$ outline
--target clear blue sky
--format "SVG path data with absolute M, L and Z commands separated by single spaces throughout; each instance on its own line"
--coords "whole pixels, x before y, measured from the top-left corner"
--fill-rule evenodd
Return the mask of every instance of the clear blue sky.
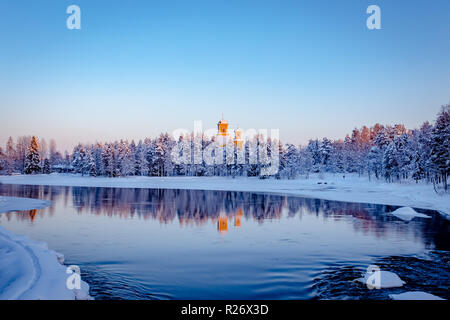
M 254 128 L 279 128 L 283 142 L 302 143 L 311 138 L 340 138 L 357 126 L 379 123 L 403 123 L 409 127 L 416 127 L 426 120 L 433 121 L 441 105 L 450 101 L 450 1 L 288 1 L 218 0 L 200 1 L 102 1 L 94 0 L 48 1 L 0 0 L 0 145 L 4 146 L 8 136 L 35 135 L 49 139 L 53 137 L 61 149 L 71 149 L 75 143 L 125 138 L 138 139 L 178 128 L 192 129 L 194 120 L 202 120 L 206 128 L 214 127 L 223 112 L 231 127 Z M 66 7 L 71 4 L 79 4 L 82 14 L 82 30 L 66 29 Z M 366 27 L 366 7 L 371 4 L 380 5 L 382 30 L 369 31 Z

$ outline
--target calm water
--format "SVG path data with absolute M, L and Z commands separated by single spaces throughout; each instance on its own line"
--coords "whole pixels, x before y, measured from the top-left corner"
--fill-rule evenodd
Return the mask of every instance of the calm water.
M 415 219 L 408 223 L 386 214 L 398 207 L 328 201 L 286 196 L 238 192 L 175 190 L 0 185 L 0 195 L 18 196 L 52 200 L 52 206 L 46 209 L 0 214 L 0 224 L 7 229 L 48 243 L 50 248 L 65 254 L 67 263 L 81 266 L 83 278 L 91 285 L 91 294 L 97 299 L 302 299 L 321 298 L 330 299 L 387 298 L 388 293 L 401 292 L 407 289 L 419 289 L 448 298 L 450 273 L 449 266 L 449 223 L 433 211 L 417 210 L 431 216 L 431 219 Z M 397 273 L 408 282 L 406 289 L 370 290 L 352 281 L 372 263 Z

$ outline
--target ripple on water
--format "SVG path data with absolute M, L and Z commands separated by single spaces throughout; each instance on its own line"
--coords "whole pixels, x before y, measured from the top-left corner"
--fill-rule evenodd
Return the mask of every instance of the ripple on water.
M 358 267 L 350 266 L 337 266 L 331 267 L 321 273 L 314 279 L 312 288 L 317 299 L 325 299 L 329 300 L 342 299 L 357 299 L 368 300 L 389 299 L 389 294 L 396 294 L 409 291 L 423 291 L 440 297 L 446 299 L 450 299 L 450 253 L 447 251 L 430 251 L 427 258 L 422 258 L 407 256 L 390 256 L 376 260 L 375 263 L 382 270 L 390 271 L 395 273 L 407 283 L 402 288 L 378 289 L 369 289 L 364 285 L 353 280 L 361 277 L 361 274 L 366 271 Z

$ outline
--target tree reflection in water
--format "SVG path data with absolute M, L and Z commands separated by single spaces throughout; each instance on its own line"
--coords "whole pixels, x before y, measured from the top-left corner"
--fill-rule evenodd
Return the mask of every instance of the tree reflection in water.
M 65 207 L 73 206 L 78 214 L 88 214 L 103 215 L 111 217 L 148 219 L 157 220 L 165 224 L 178 220 L 181 226 L 203 225 L 211 221 L 216 224 L 219 232 L 224 233 L 230 228 L 244 227 L 247 220 L 251 219 L 261 224 L 265 220 L 300 217 L 306 214 L 312 214 L 325 220 L 338 220 L 352 218 L 353 228 L 357 231 L 368 233 L 381 237 L 394 228 L 405 228 L 405 223 L 391 224 L 387 227 L 386 222 L 398 219 L 385 214 L 399 207 L 323 200 L 280 195 L 230 191 L 216 191 L 165 189 L 73 187 L 14 185 L 0 185 L 0 195 L 36 198 L 63 203 Z M 422 219 L 421 223 L 410 225 L 408 232 L 412 232 L 415 237 L 423 239 L 426 245 L 448 251 L 448 223 L 434 212 L 421 210 L 432 216 L 432 219 Z M 45 209 L 28 211 L 15 214 L 11 213 L 5 214 L 7 219 L 11 219 L 14 215 L 19 219 L 33 222 L 37 217 L 43 217 L 47 212 L 50 217 L 55 213 L 55 205 Z

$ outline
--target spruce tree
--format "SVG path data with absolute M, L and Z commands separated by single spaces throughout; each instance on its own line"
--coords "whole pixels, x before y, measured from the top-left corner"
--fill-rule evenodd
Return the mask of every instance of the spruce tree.
M 441 180 L 443 186 L 445 191 L 447 190 L 447 178 L 450 174 L 450 104 L 443 106 L 441 111 L 439 114 L 432 132 L 432 137 L 431 160 L 434 166 L 434 170 L 436 178 Z
M 51 168 L 49 159 L 46 158 L 44 161 L 43 172 L 45 174 L 50 174 L 51 172 Z
M 39 151 L 39 147 L 37 139 L 34 135 L 31 140 L 31 142 L 27 150 L 27 152 L 25 162 L 25 173 L 28 174 L 33 174 L 40 173 L 42 169 L 41 166 L 41 161 Z
M 11 175 L 14 171 L 15 164 L 16 158 L 16 152 L 14 148 L 14 143 L 12 137 L 9 137 L 6 147 L 5 154 L 6 159 L 5 164 L 6 174 Z

